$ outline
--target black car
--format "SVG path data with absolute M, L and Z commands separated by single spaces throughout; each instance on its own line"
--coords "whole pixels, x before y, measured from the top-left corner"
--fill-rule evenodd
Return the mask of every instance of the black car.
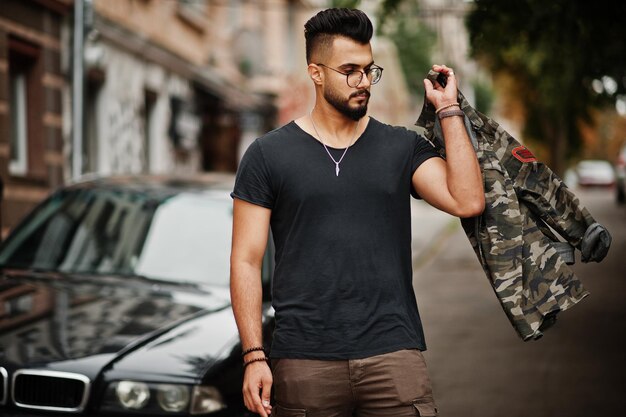
M 247 416 L 240 392 L 243 374 L 240 342 L 229 298 L 229 261 L 232 221 L 232 202 L 228 194 L 232 187 L 232 176 L 209 175 L 203 178 L 183 179 L 135 176 L 93 179 L 65 187 L 55 192 L 27 216 L 2 244 L 0 250 L 0 416 L 33 416 L 61 414 L 97 415 L 173 415 Z M 265 340 L 270 342 L 273 323 L 273 311 L 266 295 L 263 306 Z M 273 258 L 269 244 L 263 270 L 264 292 L 269 293 Z

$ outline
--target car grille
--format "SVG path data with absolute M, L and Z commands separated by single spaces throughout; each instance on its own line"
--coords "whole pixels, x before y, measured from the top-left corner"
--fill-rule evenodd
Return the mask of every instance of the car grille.
M 8 374 L 5 368 L 1 367 L 0 368 L 0 405 L 4 405 L 6 402 L 8 391 Z
M 84 409 L 89 395 L 90 381 L 86 376 L 74 373 L 40 370 L 19 370 L 13 375 L 12 396 L 13 402 L 20 407 L 43 410 L 73 412 L 79 412 Z

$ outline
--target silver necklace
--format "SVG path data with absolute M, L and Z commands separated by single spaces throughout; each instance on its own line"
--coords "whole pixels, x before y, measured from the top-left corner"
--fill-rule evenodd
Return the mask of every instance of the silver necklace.
M 354 142 L 356 138 L 356 134 L 359 123 L 358 121 L 355 126 L 352 139 L 350 143 L 346 148 L 341 156 L 339 160 L 335 160 L 318 131 L 314 122 L 312 115 L 312 109 L 310 115 L 311 122 L 315 132 L 327 153 L 331 159 L 335 164 L 335 168 L 336 176 L 338 177 L 340 170 L 340 164 L 345 156 L 348 150 Z

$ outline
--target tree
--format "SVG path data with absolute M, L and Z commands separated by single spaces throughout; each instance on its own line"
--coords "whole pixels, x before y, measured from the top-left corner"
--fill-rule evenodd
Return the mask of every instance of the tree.
M 605 0 L 552 0 L 548 2 L 541 0 L 475 0 L 475 6 L 467 18 L 472 54 L 496 74 L 507 74 L 514 82 L 516 96 L 527 110 L 524 136 L 533 141 L 546 144 L 550 147 L 549 165 L 558 173 L 563 173 L 566 159 L 579 151 L 581 140 L 578 126 L 580 122 L 591 123 L 590 111 L 595 108 L 602 108 L 615 101 L 616 96 L 626 91 L 626 52 L 622 46 L 626 35 L 626 7 L 624 3 Z M 594 80 L 615 80 L 613 87 L 600 92 L 592 88 Z
M 385 35 L 393 42 L 397 49 L 401 67 L 411 94 L 415 97 L 424 95 L 423 78 L 432 65 L 431 58 L 432 49 L 436 39 L 435 33 L 420 22 L 417 2 L 413 1 L 400 5 L 395 9 L 379 9 L 379 33 Z

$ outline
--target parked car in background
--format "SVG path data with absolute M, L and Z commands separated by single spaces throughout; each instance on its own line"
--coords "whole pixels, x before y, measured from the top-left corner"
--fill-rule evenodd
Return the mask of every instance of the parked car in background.
M 610 162 L 602 160 L 583 160 L 578 163 L 576 167 L 576 172 L 578 179 L 578 185 L 583 186 L 613 186 L 615 183 L 615 172 L 613 167 Z
M 621 148 L 615 165 L 616 177 L 616 199 L 619 204 L 622 204 L 626 202 L 626 143 Z
M 85 415 L 139 415 L 161 416 L 208 415 L 217 417 L 250 415 L 243 406 L 241 390 L 243 372 L 240 343 L 229 297 L 229 260 L 232 220 L 232 176 L 210 176 L 188 180 L 152 177 L 121 177 L 86 181 L 60 189 L 41 204 L 9 235 L 0 248 L 0 416 Z M 270 244 L 263 267 L 265 340 L 270 342 L 273 323 L 273 313 L 267 296 L 273 268 Z

